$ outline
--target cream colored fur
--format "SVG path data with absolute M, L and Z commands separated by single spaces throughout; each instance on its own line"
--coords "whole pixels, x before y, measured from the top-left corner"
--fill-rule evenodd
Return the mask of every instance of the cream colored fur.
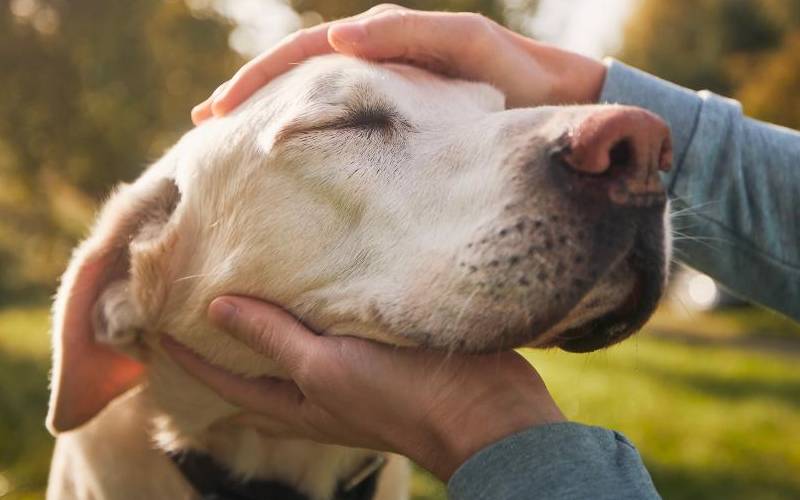
M 409 67 L 370 64 L 336 55 L 312 60 L 270 84 L 229 117 L 209 121 L 185 135 L 142 179 L 114 194 L 91 238 L 76 253 L 55 305 L 55 365 L 50 427 L 64 432 L 58 438 L 49 488 L 49 498 L 190 498 L 189 490 L 158 449 L 194 448 L 206 451 L 243 477 L 272 478 L 288 482 L 316 499 L 328 498 L 339 480 L 357 470 L 370 452 L 294 440 L 274 440 L 230 419 L 240 411 L 185 373 L 158 347 L 159 334 L 170 334 L 213 363 L 245 376 L 282 375 L 272 363 L 209 324 L 205 315 L 209 301 L 221 294 L 245 294 L 282 304 L 319 332 L 360 336 L 399 345 L 427 345 L 444 349 L 479 351 L 526 344 L 545 345 L 563 329 L 590 320 L 622 303 L 633 287 L 633 271 L 619 260 L 603 264 L 612 270 L 579 296 L 566 287 L 580 266 L 570 265 L 564 274 L 523 283 L 540 268 L 555 268 L 557 259 L 590 258 L 592 249 L 577 238 L 586 222 L 554 224 L 553 214 L 569 219 L 571 208 L 543 170 L 530 165 L 546 161 L 546 147 L 596 108 L 576 107 L 505 110 L 503 95 L 488 85 L 442 79 Z M 541 220 L 548 221 L 538 231 L 571 240 L 561 248 L 534 253 L 519 235 Z M 399 462 L 385 470 L 381 499 L 405 498 L 408 469 Z M 122 358 L 109 358 L 108 344 L 143 363 L 117 373 Z M 85 393 L 106 375 L 115 381 L 93 398 Z M 77 365 L 107 358 L 112 360 L 95 371 Z M 388 122 L 362 120 L 372 112 L 389 113 Z M 553 318 L 545 331 L 532 331 L 539 318 Z M 109 399 L 133 387 L 96 416 Z

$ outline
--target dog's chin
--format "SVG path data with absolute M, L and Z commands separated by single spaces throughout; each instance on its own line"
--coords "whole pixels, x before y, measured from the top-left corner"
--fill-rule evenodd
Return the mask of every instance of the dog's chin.
M 648 318 L 652 312 L 652 308 L 646 311 L 641 311 L 642 301 L 643 277 L 637 276 L 630 292 L 622 304 L 608 312 L 586 322 L 576 327 L 570 328 L 557 335 L 553 342 L 554 346 L 571 353 L 585 353 L 603 349 L 623 340 L 635 333 L 644 321 L 635 321 L 639 317 Z
M 554 337 L 550 346 L 574 353 L 587 353 L 609 347 L 626 339 L 641 329 L 655 310 L 664 290 L 665 277 L 663 273 L 643 270 L 634 262 L 630 264 L 634 271 L 634 278 L 629 292 L 621 302 L 604 313 L 579 325 L 565 329 Z
M 651 262 L 643 263 L 639 253 L 634 251 L 619 264 L 615 270 L 602 279 L 573 307 L 561 318 L 545 329 L 535 326 L 519 333 L 518 340 L 510 342 L 507 337 L 503 346 L 488 346 L 484 351 L 494 351 L 516 347 L 557 348 L 574 353 L 588 353 L 609 347 L 626 339 L 641 329 L 655 310 L 664 290 L 666 282 L 664 268 Z

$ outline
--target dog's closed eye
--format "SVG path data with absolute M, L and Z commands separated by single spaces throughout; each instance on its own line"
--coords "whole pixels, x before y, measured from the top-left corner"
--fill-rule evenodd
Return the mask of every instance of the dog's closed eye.
M 310 123 L 307 117 L 291 122 L 285 126 L 277 133 L 274 144 L 278 144 L 300 136 L 321 132 L 345 132 L 349 131 L 366 132 L 365 137 L 371 137 L 374 132 L 387 136 L 396 136 L 398 132 L 412 129 L 408 121 L 403 118 L 396 110 L 389 106 L 381 104 L 361 104 L 347 107 L 339 116 L 327 119 L 321 122 Z
M 374 130 L 386 130 L 391 129 L 397 125 L 401 120 L 397 112 L 387 107 L 381 106 L 363 106 L 349 109 L 347 114 L 337 128 L 354 128 Z

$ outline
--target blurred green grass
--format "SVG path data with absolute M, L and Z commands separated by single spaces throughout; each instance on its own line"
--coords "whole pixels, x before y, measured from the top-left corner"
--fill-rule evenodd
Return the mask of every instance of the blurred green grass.
M 49 342 L 48 332 L 49 322 L 47 309 L 41 306 L 0 310 L 0 498 L 22 500 L 42 498 L 52 446 L 52 440 L 44 427 L 48 396 Z
M 553 351 L 523 351 L 543 375 L 565 413 L 574 420 L 617 429 L 636 442 L 661 494 L 668 499 L 791 499 L 800 498 L 800 370 L 800 337 L 786 336 L 780 345 L 786 349 L 755 350 L 738 341 L 766 329 L 778 332 L 793 331 L 788 322 L 763 313 L 735 311 L 723 314 L 696 314 L 685 322 L 662 311 L 653 323 L 657 331 L 670 324 L 675 337 L 646 331 L 618 347 L 588 355 L 574 355 Z M 43 427 L 47 399 L 48 339 L 47 309 L 34 307 L 0 310 L 0 497 L 11 500 L 42 498 L 52 442 Z M 445 499 L 442 485 L 423 471 L 415 470 L 412 496 L 416 500 Z M 685 332 L 700 332 L 700 338 L 714 341 L 686 342 Z

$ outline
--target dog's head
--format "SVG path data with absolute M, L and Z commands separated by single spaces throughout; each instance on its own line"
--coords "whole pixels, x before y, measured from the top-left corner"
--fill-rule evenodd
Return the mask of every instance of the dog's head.
M 488 85 L 449 80 L 407 66 L 371 64 L 339 56 L 328 56 L 306 63 L 263 89 L 232 115 L 206 123 L 189 133 L 133 185 L 121 187 L 109 200 L 91 237 L 77 251 L 63 281 L 55 307 L 56 360 L 51 425 L 57 429 L 75 427 L 139 377 L 142 366 L 107 345 L 150 339 L 166 331 L 217 364 L 247 375 L 272 374 L 271 363 L 208 324 L 205 309 L 220 294 L 248 294 L 281 304 L 313 328 L 324 333 L 356 335 L 395 344 L 478 352 L 530 345 L 588 352 L 630 336 L 649 317 L 663 288 L 669 251 L 665 228 L 666 199 L 657 172 L 669 163 L 669 135 L 662 121 L 642 110 L 612 106 L 546 107 L 506 111 L 502 94 Z

